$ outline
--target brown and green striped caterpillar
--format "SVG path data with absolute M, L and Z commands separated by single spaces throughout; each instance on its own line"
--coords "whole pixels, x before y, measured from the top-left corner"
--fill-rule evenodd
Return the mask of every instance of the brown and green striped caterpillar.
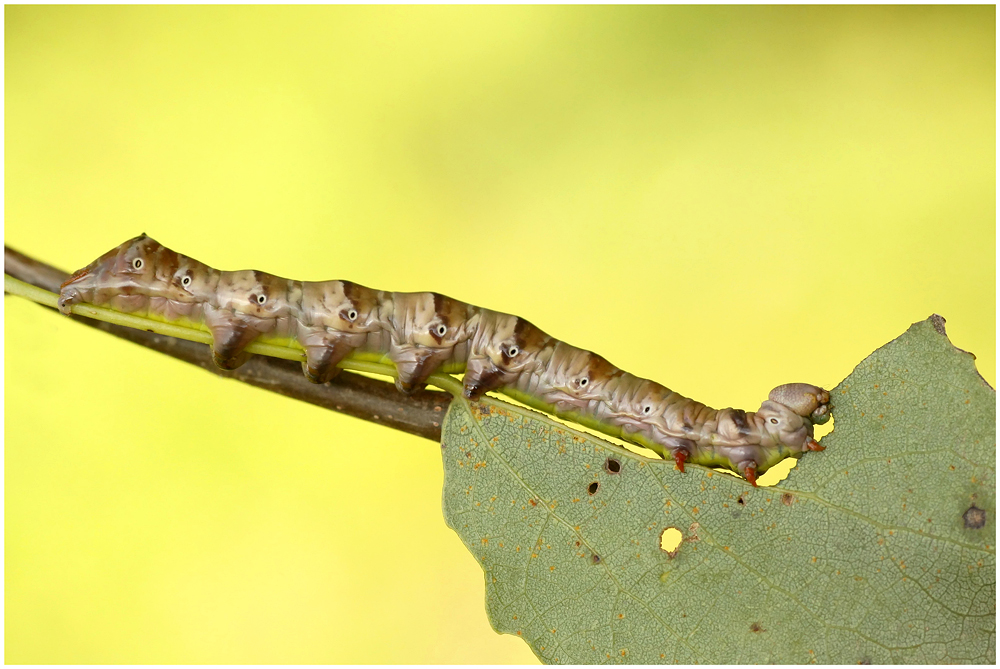
M 600 356 L 551 337 L 523 318 L 481 308 L 431 292 L 408 293 L 379 291 L 343 280 L 313 282 L 289 280 L 254 270 L 221 271 L 170 250 L 144 234 L 119 245 L 73 275 L 62 285 L 58 307 L 66 314 L 75 303 L 87 303 L 210 331 L 215 362 L 223 369 L 235 369 L 248 358 L 245 348 L 254 340 L 299 346 L 305 351 L 304 373 L 312 382 L 324 383 L 338 374 L 338 364 L 349 356 L 391 362 L 397 370 L 396 386 L 405 393 L 418 389 L 434 372 L 463 373 L 464 396 L 475 401 L 488 391 L 498 391 L 559 416 L 612 433 L 674 460 L 682 473 L 686 462 L 732 469 L 756 486 L 756 476 L 783 459 L 824 449 L 813 437 L 813 425 L 829 419 L 829 393 L 814 385 L 795 383 L 776 387 L 756 413 L 730 408 L 715 410 L 658 384 L 619 369 Z

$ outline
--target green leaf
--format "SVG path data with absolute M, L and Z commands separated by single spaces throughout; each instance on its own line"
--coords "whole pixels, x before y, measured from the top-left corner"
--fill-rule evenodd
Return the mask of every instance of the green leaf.
M 453 402 L 444 426 L 444 515 L 485 571 L 488 615 L 496 631 L 521 636 L 544 663 L 712 663 L 880 663 L 995 662 L 995 392 L 976 373 L 972 355 L 954 348 L 944 334 L 942 318 L 932 316 L 874 353 L 832 392 L 836 429 L 822 441 L 828 450 L 806 456 L 781 487 L 754 489 L 741 480 L 697 466 L 682 475 L 670 463 L 644 458 L 527 410 L 491 399 L 480 403 Z M 671 555 L 660 548 L 660 535 L 671 526 L 680 530 L 685 540 Z M 618 474 L 606 469 L 609 457 L 621 464 Z

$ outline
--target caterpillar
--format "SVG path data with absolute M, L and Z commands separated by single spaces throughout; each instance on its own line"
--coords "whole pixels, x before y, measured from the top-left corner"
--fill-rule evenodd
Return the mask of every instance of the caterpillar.
M 221 369 L 234 370 L 250 356 L 244 349 L 254 340 L 300 347 L 304 352 L 303 372 L 310 381 L 323 384 L 337 376 L 339 363 L 349 356 L 393 363 L 397 371 L 396 387 L 406 394 L 422 387 L 433 372 L 463 373 L 464 396 L 475 401 L 487 392 L 498 391 L 559 416 L 612 433 L 674 461 L 682 473 L 687 462 L 734 470 L 755 487 L 757 475 L 785 458 L 825 449 L 813 437 L 813 426 L 829 419 L 829 392 L 811 384 L 793 383 L 775 387 L 756 413 L 733 408 L 713 409 L 656 383 L 621 370 L 597 354 L 562 342 L 520 317 L 474 306 L 433 292 L 385 292 L 342 280 L 309 282 L 286 279 L 255 270 L 221 271 L 171 250 L 143 234 L 116 247 L 73 274 L 61 286 L 58 309 L 68 315 L 73 304 L 86 303 L 206 330 L 211 333 L 213 358 Z

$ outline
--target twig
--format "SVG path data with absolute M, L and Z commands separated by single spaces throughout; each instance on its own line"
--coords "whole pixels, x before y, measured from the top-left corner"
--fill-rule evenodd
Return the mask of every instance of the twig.
M 407 396 L 397 391 L 393 384 L 344 371 L 328 384 L 318 385 L 308 382 L 302 373 L 300 363 L 269 357 L 255 356 L 237 370 L 225 371 L 216 368 L 207 345 L 72 315 L 71 319 L 199 367 L 214 374 L 246 383 L 290 397 L 429 439 L 441 441 L 441 425 L 452 396 L 444 392 L 425 390 Z M 55 293 L 69 274 L 5 246 L 5 273 L 32 285 Z

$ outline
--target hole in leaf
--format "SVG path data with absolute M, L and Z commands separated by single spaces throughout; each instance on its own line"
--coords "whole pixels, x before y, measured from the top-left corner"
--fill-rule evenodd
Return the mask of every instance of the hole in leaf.
M 660 539 L 660 549 L 668 553 L 675 552 L 683 540 L 683 536 L 680 530 L 674 527 L 668 527 L 661 532 Z
M 590 483 L 587 489 L 589 495 L 593 495 L 597 493 L 600 485 L 598 481 L 593 481 L 595 482 Z
M 741 494 L 737 500 L 737 504 L 741 506 L 745 506 L 747 502 L 747 498 L 748 496 L 746 492 L 745 492 Z
M 599 555 L 595 554 L 593 554 L 592 558 L 592 562 L 593 564 L 597 564 L 601 562 L 601 559 Z
M 758 477 L 757 482 L 758 487 L 767 487 L 776 485 L 788 477 L 792 469 L 800 464 L 798 459 L 789 457 L 783 460 L 771 467 Z
M 984 527 L 986 520 L 986 512 L 972 504 L 963 515 L 964 524 L 967 529 L 981 529 Z
M 831 414 L 829 419 L 826 423 L 814 425 L 814 438 L 818 441 L 827 435 L 833 432 L 835 419 Z
M 605 467 L 606 471 L 610 474 L 614 475 L 620 473 L 621 469 L 621 463 L 616 459 L 610 457 L 606 460 Z

